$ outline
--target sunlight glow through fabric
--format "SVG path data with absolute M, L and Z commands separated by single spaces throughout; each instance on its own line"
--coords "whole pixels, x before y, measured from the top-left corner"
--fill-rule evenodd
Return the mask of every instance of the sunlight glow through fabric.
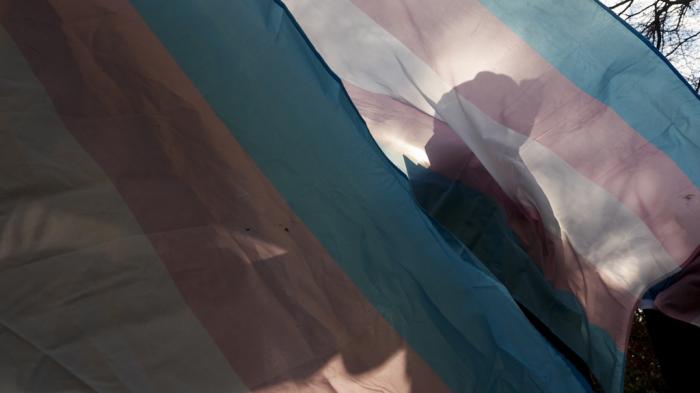
M 700 165 L 700 100 L 660 56 L 597 2 L 586 0 L 545 1 L 407 0 L 150 0 L 0 1 L 0 354 L 0 392 L 48 391 L 55 392 L 590 392 L 588 377 L 570 356 L 578 358 L 607 392 L 621 392 L 630 320 L 640 299 L 674 318 L 699 325 Z M 534 318 L 570 350 L 565 354 L 527 319 Z

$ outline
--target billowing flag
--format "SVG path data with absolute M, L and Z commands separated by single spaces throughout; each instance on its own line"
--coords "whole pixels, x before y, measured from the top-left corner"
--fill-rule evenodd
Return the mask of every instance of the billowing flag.
M 528 310 L 587 363 L 607 392 L 621 389 L 624 355 L 632 313 L 644 292 L 670 276 L 678 279 L 655 299 L 656 307 L 679 319 L 697 324 L 700 317 L 697 269 L 690 262 L 698 253 L 700 242 L 700 105 L 698 97 L 660 55 L 596 1 L 418 0 L 285 0 L 287 6 L 330 68 L 338 75 L 378 143 L 389 158 L 411 178 L 417 196 L 427 211 L 470 247 Z
M 412 186 L 378 148 L 352 102 L 283 6 L 271 0 L 48 0 L 4 1 L 0 5 L 0 392 L 444 392 L 583 392 L 589 388 L 574 368 L 531 325 L 503 285 L 459 241 L 425 214 L 412 194 Z M 360 9 L 353 5 L 352 13 L 326 23 L 364 28 L 355 18 Z M 317 9 L 336 12 L 334 1 Z M 354 56 L 375 56 L 358 47 Z

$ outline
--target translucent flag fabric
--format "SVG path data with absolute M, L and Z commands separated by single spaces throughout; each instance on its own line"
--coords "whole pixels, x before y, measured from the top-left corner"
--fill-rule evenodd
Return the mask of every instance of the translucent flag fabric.
M 579 373 L 527 320 L 507 290 L 466 247 L 428 216 L 414 198 L 409 180 L 384 157 L 343 88 L 281 3 L 264 0 L 236 1 L 155 0 L 7 1 L 0 3 L 0 392 L 379 392 L 516 392 L 580 392 L 589 390 Z
M 683 277 L 655 299 L 656 307 L 674 317 L 696 325 L 700 314 L 696 269 L 691 262 L 700 249 L 700 100 L 690 87 L 649 44 L 597 2 L 581 0 L 554 1 L 442 0 L 427 2 L 415 0 L 288 0 L 284 1 L 319 53 L 341 80 L 377 142 L 393 163 L 410 177 L 425 209 L 467 244 L 480 248 L 480 258 L 508 288 L 514 296 L 585 362 L 607 391 L 620 391 L 624 365 L 624 355 L 633 311 L 644 292 L 670 277 Z M 493 255 L 512 255 L 508 262 Z M 485 199 L 485 210 L 474 206 Z

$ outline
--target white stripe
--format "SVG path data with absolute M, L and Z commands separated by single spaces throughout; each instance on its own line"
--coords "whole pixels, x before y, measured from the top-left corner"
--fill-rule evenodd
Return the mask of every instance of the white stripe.
M 609 286 L 625 289 L 638 296 L 651 283 L 678 268 L 674 261 L 642 220 L 601 187 L 585 178 L 545 146 L 497 123 L 459 95 L 426 64 L 387 31 L 347 0 L 286 0 L 287 5 L 324 59 L 343 80 L 371 92 L 388 95 L 448 123 L 460 136 L 509 195 L 525 207 L 536 209 L 548 230 L 563 241 L 569 241 L 579 254 L 595 265 Z M 386 155 L 397 157 L 397 152 L 389 150 Z M 402 144 L 392 143 L 391 150 Z

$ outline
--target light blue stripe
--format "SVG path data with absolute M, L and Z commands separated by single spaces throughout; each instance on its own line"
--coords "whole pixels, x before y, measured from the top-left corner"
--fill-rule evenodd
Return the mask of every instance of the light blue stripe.
M 670 157 L 695 185 L 700 187 L 700 100 L 687 84 L 656 51 L 650 49 L 648 42 L 633 32 L 595 0 L 480 0 L 485 6 L 578 87 L 610 107 L 641 135 Z
M 133 0 L 135 6 L 234 135 L 299 216 L 385 318 L 456 392 L 487 391 L 570 392 L 584 389 L 558 353 L 531 326 L 501 285 L 478 268 L 467 252 L 464 260 L 452 249 L 411 197 L 406 181 L 379 151 L 344 90 L 323 64 L 283 8 L 271 0 Z

